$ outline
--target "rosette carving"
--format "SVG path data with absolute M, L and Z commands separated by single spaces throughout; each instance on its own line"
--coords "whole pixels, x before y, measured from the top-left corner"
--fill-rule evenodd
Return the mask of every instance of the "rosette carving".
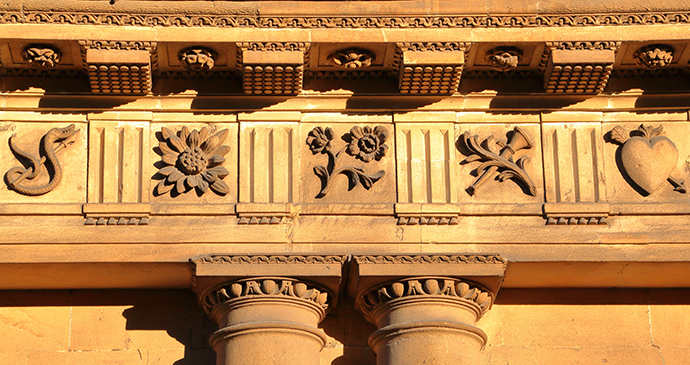
M 183 50 L 179 53 L 179 59 L 182 66 L 189 71 L 198 72 L 205 72 L 209 71 L 214 67 L 215 59 L 215 53 L 213 50 L 203 47 L 190 47 Z
M 653 70 L 665 67 L 671 64 L 673 60 L 673 49 L 671 46 L 660 44 L 656 44 L 640 48 L 635 52 L 633 56 L 637 64 L 642 66 L 648 70 Z
M 209 188 L 219 195 L 226 195 L 229 191 L 229 186 L 222 180 L 230 173 L 222 165 L 225 161 L 224 156 L 230 151 L 230 147 L 222 145 L 228 134 L 227 128 L 212 135 L 206 127 L 199 130 L 190 130 L 184 126 L 177 134 L 164 126 L 161 131 L 163 139 L 159 144 L 162 161 L 165 165 L 157 172 L 165 178 L 156 186 L 156 195 L 162 195 L 174 190 L 174 194 L 182 194 L 194 189 L 201 195 L 207 192 Z
M 351 49 L 340 50 L 335 52 L 328 56 L 327 63 L 336 67 L 352 69 L 356 68 L 370 67 L 375 58 L 374 54 L 368 50 L 357 48 L 349 48 Z
M 475 285 L 459 279 L 450 278 L 428 277 L 421 278 L 410 278 L 388 283 L 377 287 L 367 292 L 363 293 L 360 299 L 362 311 L 367 318 L 375 307 L 386 304 L 392 301 L 409 298 L 450 298 L 469 302 L 474 304 L 478 307 L 479 317 L 489 310 L 494 300 L 494 295 L 490 292 Z
M 314 166 L 314 172 L 322 180 L 322 188 L 315 198 L 323 198 L 331 188 L 332 178 L 340 174 L 346 175 L 349 179 L 349 191 L 359 184 L 368 190 L 380 179 L 385 175 L 384 169 L 372 174 L 366 173 L 363 167 L 341 166 L 344 152 L 366 163 L 374 160 L 378 161 L 385 156 L 388 147 L 386 143 L 388 136 L 388 130 L 383 126 L 376 126 L 376 128 L 355 126 L 341 138 L 349 143 L 336 153 L 333 153 L 333 141 L 335 134 L 330 127 L 323 128 L 318 126 L 309 132 L 306 142 L 313 154 L 327 154 L 330 159 L 326 166 L 320 165 Z
M 58 50 L 47 46 L 36 46 L 34 47 L 27 47 L 22 53 L 23 58 L 25 59 L 29 66 L 40 69 L 45 70 L 54 68 L 61 60 L 61 55 Z
M 312 284 L 289 278 L 271 277 L 244 279 L 224 284 L 208 292 L 203 296 L 202 305 L 205 311 L 210 314 L 217 305 L 228 303 L 239 299 L 264 297 L 279 298 L 289 298 L 300 299 L 312 302 L 319 307 L 325 312 L 329 306 L 329 296 L 326 290 L 317 288 Z

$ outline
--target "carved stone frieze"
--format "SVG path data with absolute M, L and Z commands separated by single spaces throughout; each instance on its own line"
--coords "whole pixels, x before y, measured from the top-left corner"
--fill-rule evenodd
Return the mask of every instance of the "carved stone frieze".
M 227 128 L 212 135 L 206 127 L 199 130 L 190 130 L 184 126 L 177 134 L 164 126 L 161 131 L 163 139 L 159 144 L 160 152 L 164 166 L 158 172 L 163 178 L 156 188 L 155 195 L 162 195 L 170 192 L 175 196 L 196 189 L 198 196 L 206 193 L 209 188 L 219 195 L 225 195 L 231 190 L 223 180 L 230 172 L 222 165 L 225 161 L 225 155 L 230 151 L 230 147 L 222 145 L 228 134 Z
M 673 60 L 674 54 L 674 50 L 671 46 L 660 44 L 655 44 L 640 48 L 634 53 L 633 57 L 636 63 L 648 70 L 653 70 L 663 68 L 669 66 Z
M 189 260 L 196 264 L 281 264 L 333 264 L 335 263 L 342 264 L 347 260 L 347 256 L 341 255 L 209 255 Z
M 608 222 L 606 217 L 548 217 L 546 225 L 607 225 Z
M 181 64 L 187 70 L 194 72 L 208 72 L 213 68 L 215 63 L 214 59 L 217 57 L 214 51 L 205 47 L 196 46 L 184 49 L 179 53 L 178 57 Z
M 63 170 L 56 154 L 74 142 L 75 137 L 79 131 L 73 123 L 67 127 L 50 129 L 41 139 L 39 151 L 41 155 L 40 158 L 19 148 L 15 141 L 16 135 L 12 135 L 9 140 L 9 145 L 11 150 L 17 158 L 23 161 L 29 161 L 28 167 L 13 167 L 6 172 L 5 177 L 8 188 L 24 195 L 34 196 L 46 194 L 58 186 L 62 180 Z M 47 170 L 50 176 L 47 184 L 35 186 L 26 186 L 26 180 L 32 180 L 42 175 L 44 170 Z
M 149 217 L 90 217 L 85 220 L 85 225 L 103 226 L 108 225 L 112 226 L 115 225 L 119 226 L 132 225 L 149 225 Z
M 499 255 L 449 255 L 432 254 L 428 255 L 357 255 L 353 256 L 353 260 L 359 264 L 406 264 L 443 263 L 466 264 L 506 264 L 507 260 Z
M 394 300 L 399 299 L 434 297 L 444 297 L 454 300 L 467 301 L 477 306 L 477 314 L 478 318 L 491 308 L 494 298 L 494 294 L 489 291 L 478 286 L 460 279 L 439 277 L 422 277 L 420 278 L 412 278 L 400 280 L 382 285 L 362 294 L 361 303 L 361 309 L 365 316 L 369 316 L 375 307 L 386 304 Z
M 479 187 L 488 179 L 493 178 L 497 172 L 496 179 L 502 182 L 508 179 L 513 179 L 523 185 L 529 195 L 536 196 L 536 187 L 531 179 L 525 170 L 525 163 L 529 161 L 528 157 L 524 156 L 514 161 L 513 155 L 520 150 L 525 149 L 531 149 L 534 144 L 532 137 L 520 127 L 515 127 L 512 132 L 508 143 L 502 140 L 494 141 L 494 136 L 491 136 L 480 143 L 478 135 L 473 136 L 467 131 L 460 137 L 471 153 L 462 163 L 481 162 L 477 170 L 477 178 L 473 184 L 469 186 L 466 190 L 470 195 L 474 195 Z M 496 153 L 493 149 L 497 145 L 501 148 L 500 153 Z
M 370 67 L 375 58 L 373 53 L 365 49 L 357 48 L 350 48 L 348 49 L 340 50 L 330 54 L 327 58 L 327 64 L 341 68 L 354 69 Z
M 379 28 L 482 28 L 565 27 L 676 24 L 690 24 L 690 11 L 680 11 L 630 13 L 550 14 L 518 15 L 514 14 L 498 15 L 483 15 L 471 14 L 448 16 L 444 15 L 426 16 L 276 16 L 199 14 L 171 14 L 92 12 L 66 11 L 32 11 L 23 9 L 5 11 L 0 18 L 0 23 L 98 25 L 154 27 L 209 27 L 232 28 Z
M 637 130 L 629 131 L 619 125 L 609 132 L 609 141 L 620 145 L 620 156 L 622 172 L 633 188 L 643 195 L 649 195 L 660 189 L 667 181 L 674 187 L 674 191 L 684 194 L 688 192 L 683 182 L 670 175 L 676 167 L 679 154 L 676 146 L 668 137 L 662 136 L 663 126 L 656 127 L 641 125 Z
M 256 298 L 257 296 L 268 297 L 275 299 L 286 298 L 298 299 L 312 302 L 319 307 L 325 312 L 329 306 L 329 297 L 328 293 L 325 289 L 318 287 L 313 284 L 289 278 L 273 277 L 259 278 L 243 279 L 228 283 L 206 292 L 201 300 L 204 309 L 207 313 L 211 314 L 216 306 L 235 300 Z
M 351 166 L 342 166 L 342 157 L 344 152 L 366 163 L 374 160 L 378 161 L 385 156 L 388 149 L 386 142 L 388 138 L 388 129 L 383 126 L 377 126 L 373 129 L 369 126 L 362 127 L 356 126 L 342 137 L 348 143 L 337 152 L 333 151 L 334 147 L 332 143 L 335 135 L 330 127 L 323 128 L 318 126 L 309 132 L 306 142 L 313 154 L 325 154 L 329 157 L 327 166 L 320 165 L 314 166 L 314 173 L 322 180 L 322 188 L 315 198 L 322 198 L 327 194 L 332 185 L 333 178 L 341 173 L 349 178 L 349 191 L 360 184 L 368 191 L 380 179 L 385 175 L 384 169 L 372 174 L 367 174 L 363 168 Z
M 274 224 L 279 224 L 284 221 L 284 216 L 241 216 L 238 221 L 238 224 L 261 225 Z
M 419 216 L 403 215 L 399 214 L 397 225 L 458 225 L 459 223 L 457 215 L 443 216 Z
M 486 56 L 486 61 L 495 69 L 499 71 L 504 72 L 515 69 L 517 67 L 523 56 L 523 52 L 519 48 L 513 47 L 497 47 L 487 52 Z
M 34 46 L 28 47 L 21 54 L 29 66 L 43 70 L 54 68 L 61 60 L 61 53 L 53 47 L 49 46 Z

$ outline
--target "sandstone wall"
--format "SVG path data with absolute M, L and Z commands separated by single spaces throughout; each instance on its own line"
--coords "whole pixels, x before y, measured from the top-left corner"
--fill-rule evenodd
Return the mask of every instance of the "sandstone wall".
M 197 305 L 193 293 L 185 290 L 115 290 L 105 291 L 78 290 L 74 291 L 5 291 L 0 294 L 0 364 L 30 365 L 37 364 L 103 364 L 214 365 L 216 356 L 206 341 L 216 326 Z M 489 341 L 482 353 L 482 365 L 584 364 L 673 365 L 686 364 L 690 345 L 690 290 L 658 289 L 653 290 L 577 289 L 534 290 L 518 289 L 505 289 L 500 292 L 496 305 L 477 323 L 488 333 Z M 347 297 L 320 325 L 330 339 L 321 354 L 322 365 L 375 365 L 374 355 L 367 345 L 367 338 L 376 329 L 353 310 L 351 299 Z

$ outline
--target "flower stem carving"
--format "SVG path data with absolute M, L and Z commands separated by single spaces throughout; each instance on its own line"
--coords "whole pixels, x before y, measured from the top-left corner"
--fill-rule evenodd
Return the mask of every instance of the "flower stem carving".
M 229 192 L 229 188 L 223 180 L 230 172 L 222 165 L 225 161 L 224 157 L 231 149 L 227 146 L 222 145 L 228 134 L 229 130 L 225 129 L 211 135 L 206 127 L 200 130 L 190 130 L 185 126 L 177 134 L 164 126 L 161 131 L 163 138 L 159 145 L 162 161 L 165 165 L 157 172 L 165 178 L 156 186 L 156 195 L 163 195 L 174 190 L 175 194 L 183 194 L 193 189 L 197 190 L 198 195 L 204 194 L 209 188 L 219 195 L 225 195 Z
M 378 161 L 385 156 L 388 147 L 385 143 L 388 136 L 388 131 L 383 125 L 372 128 L 368 126 L 364 127 L 355 126 L 341 138 L 349 143 L 334 154 L 332 150 L 333 146 L 332 141 L 334 137 L 334 133 L 330 127 L 317 127 L 309 132 L 306 142 L 313 154 L 325 154 L 329 157 L 327 166 L 320 165 L 314 166 L 314 173 L 321 179 L 322 187 L 316 198 L 322 198 L 331 190 L 333 178 L 340 174 L 346 175 L 349 180 L 348 192 L 360 183 L 367 191 L 380 179 L 385 175 L 384 169 L 372 174 L 366 173 L 363 167 L 347 166 L 341 166 L 344 152 L 366 163 L 374 160 Z
M 465 190 L 471 195 L 474 195 L 477 189 L 489 178 L 499 171 L 496 179 L 502 182 L 510 178 L 524 185 L 529 195 L 536 196 L 536 187 L 529 176 L 524 169 L 525 163 L 529 161 L 529 158 L 525 156 L 521 157 L 516 161 L 513 160 L 513 156 L 518 150 L 525 149 L 530 149 L 534 144 L 531 137 L 520 127 L 515 127 L 508 144 L 501 140 L 494 142 L 494 136 L 490 136 L 481 143 L 479 142 L 478 135 L 471 136 L 468 130 L 461 137 L 472 154 L 467 157 L 462 163 L 468 163 L 478 161 L 482 162 L 476 169 L 478 177 L 473 184 Z M 491 147 L 495 144 L 501 147 L 500 154 L 495 152 Z

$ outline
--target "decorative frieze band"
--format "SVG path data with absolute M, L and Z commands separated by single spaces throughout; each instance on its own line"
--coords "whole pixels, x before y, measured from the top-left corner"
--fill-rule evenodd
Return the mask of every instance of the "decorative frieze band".
M 492 255 L 487 255 L 357 255 L 353 256 L 353 260 L 359 264 L 408 264 L 431 263 L 441 264 L 444 263 L 450 263 L 480 264 L 484 263 L 491 264 L 506 264 L 507 260 L 499 255 Z
M 287 16 L 207 15 L 171 14 L 170 15 L 102 12 L 30 11 L 6 11 L 0 14 L 0 24 L 57 24 L 162 27 L 207 27 L 230 28 L 378 28 L 502 28 L 547 27 L 614 26 L 669 24 L 690 24 L 690 12 L 685 11 L 632 13 L 552 14 L 533 15 L 525 14 L 484 15 L 410 16 Z

